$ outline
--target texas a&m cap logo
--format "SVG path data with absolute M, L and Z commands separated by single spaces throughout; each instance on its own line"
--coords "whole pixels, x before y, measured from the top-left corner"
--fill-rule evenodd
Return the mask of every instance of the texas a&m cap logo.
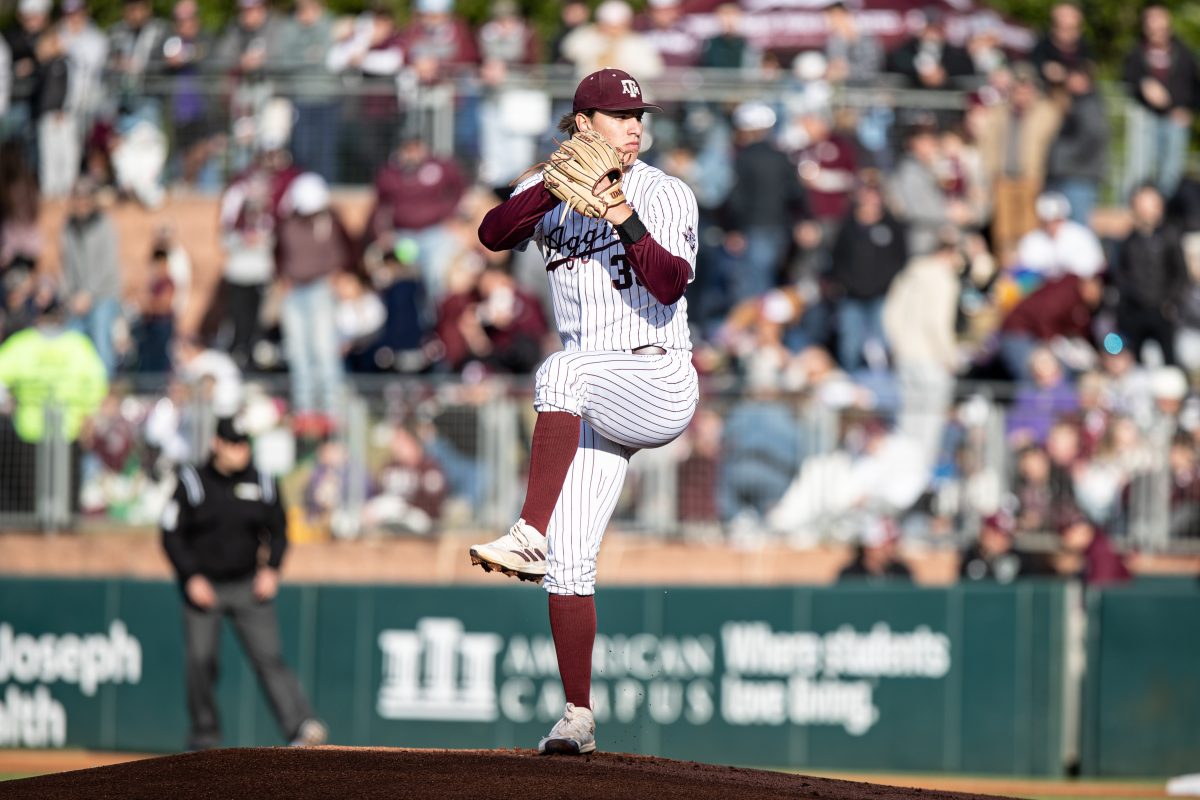
M 607 68 L 595 72 L 585 77 L 580 83 L 574 96 L 573 112 L 596 110 L 607 111 L 624 111 L 629 110 L 662 111 L 661 107 L 645 102 L 643 93 L 638 81 L 625 71 L 613 68 Z

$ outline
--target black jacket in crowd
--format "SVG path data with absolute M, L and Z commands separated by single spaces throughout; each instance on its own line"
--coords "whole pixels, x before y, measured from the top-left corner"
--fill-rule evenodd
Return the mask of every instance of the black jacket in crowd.
M 1171 98 L 1171 105 L 1166 109 L 1158 109 L 1148 104 L 1141 90 L 1141 83 L 1144 78 L 1155 77 L 1146 63 L 1146 45 L 1144 41 L 1135 46 L 1125 59 L 1123 77 L 1131 93 L 1144 107 L 1158 114 L 1164 114 L 1176 108 L 1191 110 L 1200 107 L 1200 81 L 1197 74 L 1197 66 L 1187 46 L 1173 36 L 1170 47 L 1170 68 L 1163 83 Z
M 43 64 L 38 88 L 36 112 L 37 116 L 55 112 L 63 111 L 66 105 L 68 89 L 68 60 L 64 57 L 57 57 Z
M 1057 63 L 1069 70 L 1089 69 L 1094 60 L 1091 48 L 1087 41 L 1081 39 L 1073 51 L 1066 51 L 1059 47 L 1048 33 L 1042 36 L 1036 44 L 1030 54 L 1030 60 L 1042 76 L 1044 67 L 1048 63 Z
M 1200 231 L 1200 179 L 1185 176 L 1178 187 L 1174 196 L 1168 201 L 1167 214 L 1169 221 L 1183 231 L 1188 233 Z
M 740 148 L 735 155 L 734 168 L 735 183 L 726 203 L 726 222 L 728 230 L 740 232 L 760 228 L 790 230 L 795 222 L 811 217 L 807 196 L 794 166 L 784 153 L 766 140 L 759 140 Z
M 832 254 L 832 265 L 827 277 L 830 282 L 841 290 L 844 295 L 854 299 L 866 300 L 884 297 L 896 275 L 906 266 L 908 258 L 906 234 L 899 222 L 886 211 L 879 222 L 869 226 L 861 224 L 851 212 L 844 221 L 834 243 Z
M 905 75 L 914 86 L 921 87 L 917 63 L 921 42 L 919 38 L 913 37 L 892 51 L 886 58 L 886 68 L 888 72 Z M 953 87 L 955 78 L 969 77 L 975 74 L 974 64 L 967 50 L 944 41 L 941 49 L 940 64 L 946 74 L 947 84 Z
M 1108 117 L 1101 96 L 1093 90 L 1087 94 L 1072 97 L 1071 104 L 1063 118 L 1059 131 L 1051 146 L 1047 160 L 1047 180 L 1085 179 L 1099 184 L 1107 176 L 1107 157 L 1109 133 Z
M 1012 583 L 1015 579 L 1047 574 L 1045 570 L 1037 560 L 1026 554 L 1015 550 L 996 555 L 985 555 L 977 543 L 971 545 L 961 558 L 959 575 L 964 580 L 995 582 L 1003 584 Z
M 849 579 L 857 579 L 891 581 L 912 581 L 911 571 L 903 562 L 893 560 L 889 562 L 882 574 L 877 574 L 868 569 L 866 565 L 862 549 L 860 546 L 854 560 L 840 571 L 838 580 Z
M 18 24 L 15 24 L 4 32 L 4 37 L 9 47 L 11 59 L 12 81 L 10 88 L 10 102 L 14 105 L 34 100 L 40 78 L 40 66 L 36 54 L 36 48 L 39 35 L 32 34 Z M 20 77 L 16 75 L 17 65 L 22 62 L 28 62 L 33 69 L 26 75 Z
M 162 521 L 163 545 L 181 583 L 197 573 L 215 581 L 241 580 L 253 575 L 259 566 L 259 549 L 265 543 L 269 549 L 267 565 L 279 569 L 287 545 L 286 518 L 275 479 L 261 474 L 252 467 L 231 475 L 222 474 L 210 463 L 198 469 L 187 464 L 179 469 L 177 488 Z
M 1170 226 L 1161 226 L 1148 235 L 1135 230 L 1120 244 L 1113 274 L 1113 279 L 1119 291 L 1119 306 L 1151 311 L 1161 312 L 1165 305 L 1176 303 L 1188 283 L 1188 273 L 1178 232 Z

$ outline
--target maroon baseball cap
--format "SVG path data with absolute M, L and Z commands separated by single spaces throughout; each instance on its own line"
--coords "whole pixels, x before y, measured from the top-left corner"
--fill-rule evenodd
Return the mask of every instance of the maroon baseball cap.
M 991 528 L 1010 536 L 1015 532 L 1015 521 L 1010 513 L 1004 510 L 1001 510 L 984 517 L 981 522 L 983 527 Z
M 640 84 L 628 72 L 610 67 L 595 72 L 585 77 L 578 86 L 573 100 L 573 112 L 593 110 L 610 111 L 644 110 L 649 111 L 663 111 L 660 106 L 646 103 Z

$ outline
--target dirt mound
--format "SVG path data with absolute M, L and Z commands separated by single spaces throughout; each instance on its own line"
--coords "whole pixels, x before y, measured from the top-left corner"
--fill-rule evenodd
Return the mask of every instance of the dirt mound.
M 2 783 L 0 793 L 6 800 L 74 800 L 192 798 L 254 798 L 258 800 L 307 800 L 311 798 L 371 798 L 437 800 L 444 798 L 547 800 L 638 800 L 679 798 L 689 800 L 820 798 L 824 800 L 886 800 L 905 798 L 960 800 L 985 796 L 936 792 L 622 754 L 595 754 L 578 758 L 537 756 L 531 751 L 461 751 L 323 747 L 310 749 L 288 748 L 227 749 L 162 757 Z

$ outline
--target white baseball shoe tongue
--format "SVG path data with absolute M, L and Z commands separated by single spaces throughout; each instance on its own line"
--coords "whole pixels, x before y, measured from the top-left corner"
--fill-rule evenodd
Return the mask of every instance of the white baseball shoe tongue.
M 479 565 L 486 571 L 496 571 L 528 581 L 540 582 L 546 573 L 547 538 L 523 520 L 519 519 L 507 534 L 489 543 L 473 545 L 469 550 L 472 563 Z
M 591 710 L 568 703 L 564 715 L 554 726 L 548 735 L 539 741 L 538 748 L 539 754 L 554 754 L 577 755 L 593 752 L 596 748 L 595 739 L 595 720 Z

